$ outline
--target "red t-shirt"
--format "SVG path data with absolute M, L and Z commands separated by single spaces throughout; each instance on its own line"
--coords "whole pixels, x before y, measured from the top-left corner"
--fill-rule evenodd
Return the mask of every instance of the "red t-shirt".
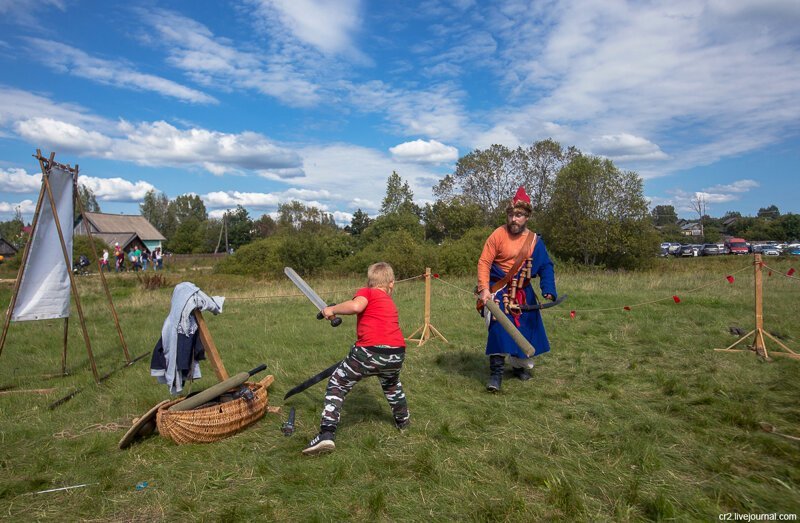
M 383 290 L 376 288 L 360 288 L 353 297 L 361 296 L 367 299 L 368 303 L 365 309 L 357 315 L 357 346 L 366 347 L 384 345 L 395 347 L 405 347 L 405 341 L 399 325 L 399 317 L 397 309 L 391 297 Z

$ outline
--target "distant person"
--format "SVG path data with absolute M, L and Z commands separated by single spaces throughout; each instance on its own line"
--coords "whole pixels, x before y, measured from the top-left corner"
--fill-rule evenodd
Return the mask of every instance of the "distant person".
M 125 255 L 120 246 L 119 243 L 115 243 L 115 272 L 124 271 L 124 263 Z
M 135 267 L 134 270 L 137 270 L 141 268 L 141 256 L 142 252 L 140 248 L 141 247 L 136 246 L 134 250 L 135 263 Z
M 532 279 L 538 276 L 542 297 L 554 301 L 557 296 L 553 264 L 541 239 L 526 227 L 532 211 L 531 200 L 521 186 L 506 208 L 506 224 L 494 230 L 485 243 L 477 265 L 477 288 L 482 315 L 488 318 L 490 312 L 482 305 L 491 299 L 497 302 L 525 338 L 531 343 L 537 356 L 551 350 L 539 310 L 520 310 L 520 305 L 536 303 L 536 298 L 532 286 Z M 533 358 L 526 355 L 497 321 L 493 319 L 488 322 L 488 335 L 485 352 L 489 357 L 490 375 L 486 390 L 493 392 L 500 391 L 506 356 L 509 357 L 513 375 L 524 382 L 531 378 L 530 370 L 534 367 Z
M 100 261 L 100 270 L 108 272 L 109 270 L 109 253 L 107 249 L 103 249 L 103 253 L 101 258 Z
M 141 251 L 141 258 L 140 256 L 141 261 L 142 271 L 146 271 L 147 269 L 148 262 L 149 258 L 149 254 L 147 249 L 145 247 L 145 249 Z
M 154 270 L 161 270 L 162 268 L 163 260 L 163 256 L 160 247 L 157 247 L 154 252 L 154 261 L 153 266 Z
M 369 266 L 367 273 L 368 278 L 367 287 L 359 289 L 352 299 L 323 309 L 322 313 L 326 319 L 332 319 L 336 315 L 357 315 L 357 338 L 348 355 L 339 365 L 330 377 L 325 394 L 319 434 L 312 439 L 302 453 L 307 456 L 335 450 L 335 434 L 345 397 L 360 380 L 369 376 L 377 376 L 385 396 L 391 408 L 396 426 L 401 431 L 410 424 L 407 402 L 399 377 L 405 355 L 405 341 L 399 325 L 398 311 L 391 297 L 395 283 L 393 270 L 388 263 L 380 262 Z

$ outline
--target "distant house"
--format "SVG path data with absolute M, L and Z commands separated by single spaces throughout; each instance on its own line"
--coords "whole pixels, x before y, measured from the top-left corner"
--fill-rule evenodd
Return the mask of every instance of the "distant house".
M 681 226 L 681 233 L 686 236 L 702 236 L 702 228 L 700 223 L 696 222 L 687 222 Z
M 140 215 L 123 215 L 87 212 L 85 215 L 92 235 L 104 241 L 111 247 L 117 242 L 124 251 L 132 247 L 145 248 L 150 251 L 158 247 L 163 247 L 162 244 L 166 239 L 147 219 Z M 82 217 L 78 217 L 74 227 L 74 235 L 85 235 L 86 231 Z
M 14 256 L 18 252 L 16 248 L 10 243 L 4 239 L 0 237 L 0 255 L 5 257 Z

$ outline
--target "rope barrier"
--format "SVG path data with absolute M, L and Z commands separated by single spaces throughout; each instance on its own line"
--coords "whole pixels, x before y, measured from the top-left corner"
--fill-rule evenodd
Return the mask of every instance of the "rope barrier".
M 304 294 L 300 293 L 291 293 L 289 294 L 279 294 L 260 296 L 234 296 L 224 298 L 227 300 L 265 300 L 281 298 L 304 297 Z M 354 289 L 352 288 L 345 289 L 337 289 L 319 292 L 320 295 L 335 295 L 345 293 L 352 293 Z M 422 274 L 395 281 L 395 284 L 403 283 L 417 279 L 424 278 L 425 274 Z
M 793 280 L 800 280 L 800 277 L 794 275 L 796 270 L 792 267 L 785 273 L 769 266 L 762 262 L 762 267 L 767 269 L 771 271 L 769 275 L 770 277 L 772 272 L 773 272 L 782 276 L 785 278 Z
M 596 312 L 619 311 L 620 309 L 628 311 L 634 308 L 670 300 L 679 303 L 681 299 L 676 295 L 671 296 L 634 304 L 609 308 L 589 309 L 573 309 L 569 311 L 570 316 L 574 317 L 576 312 Z M 433 277 L 439 281 L 456 289 L 474 296 L 474 291 L 464 289 L 458 286 L 443 280 L 438 274 Z M 716 279 L 715 280 L 689 290 L 682 292 L 686 294 L 690 294 L 719 283 Z M 745 266 L 729 274 L 725 277 L 728 282 L 732 284 L 734 280 L 733 276 L 750 268 L 750 266 Z

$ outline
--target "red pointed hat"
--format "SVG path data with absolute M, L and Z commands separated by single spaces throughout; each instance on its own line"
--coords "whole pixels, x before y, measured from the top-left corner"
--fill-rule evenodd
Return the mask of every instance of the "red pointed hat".
M 524 187 L 520 186 L 514 196 L 509 203 L 507 207 L 507 211 L 510 211 L 514 209 L 519 209 L 524 211 L 529 214 L 532 212 L 532 208 L 531 201 L 529 196 L 525 191 Z

